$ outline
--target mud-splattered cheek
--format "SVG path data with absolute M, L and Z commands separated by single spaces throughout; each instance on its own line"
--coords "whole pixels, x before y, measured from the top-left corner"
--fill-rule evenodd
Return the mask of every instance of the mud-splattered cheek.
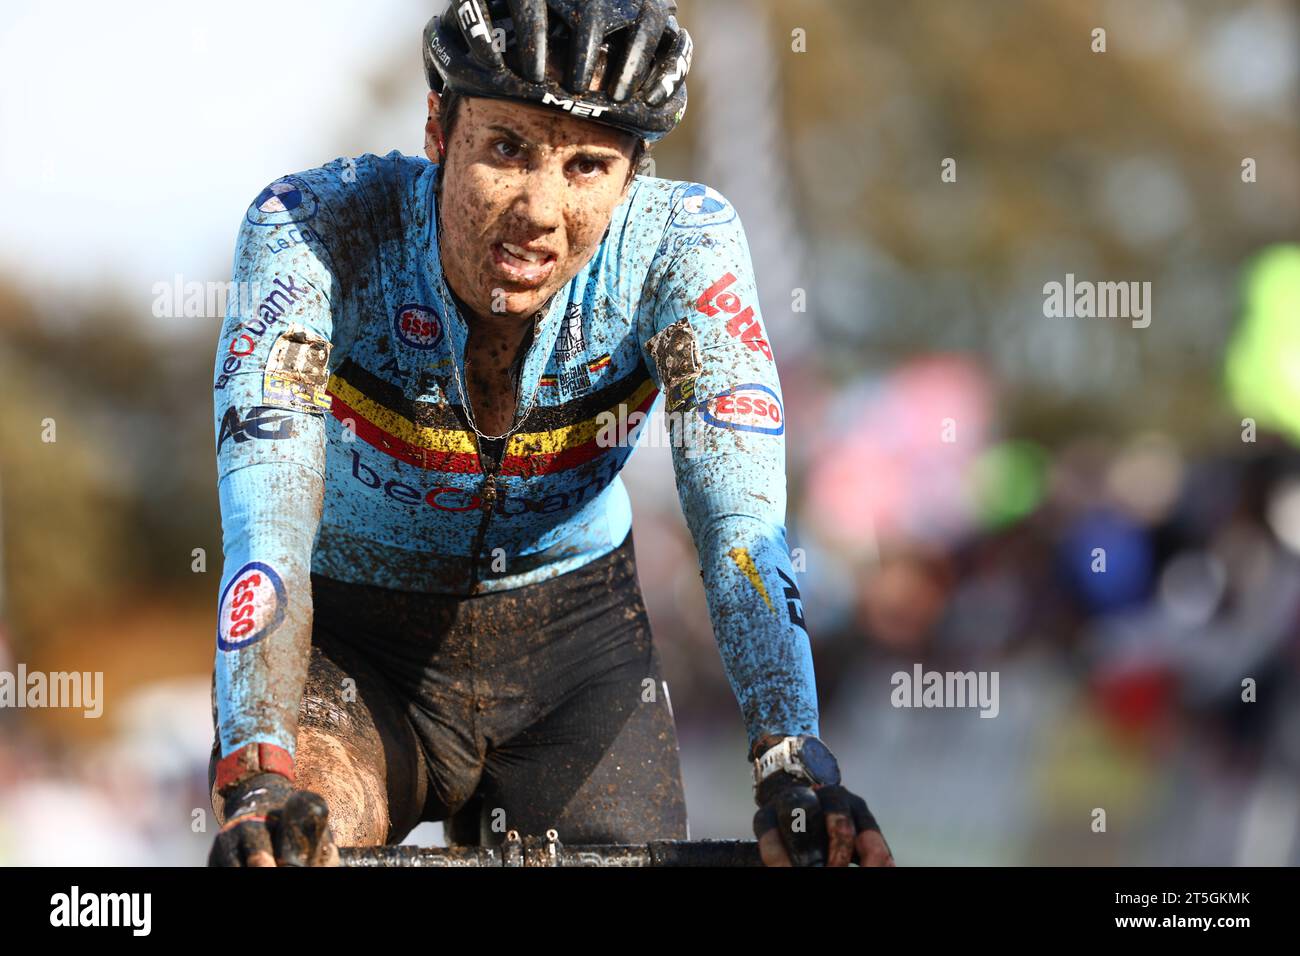
M 465 241 L 476 234 L 473 224 L 493 221 L 495 214 L 491 201 L 474 179 L 470 179 L 460 188 L 443 190 L 443 224 L 448 235 L 443 237 L 440 252 L 449 262 L 454 273 L 465 275 L 481 288 L 486 278 L 486 263 L 482 262 L 480 253 L 472 239 Z M 453 243 L 448 241 L 448 236 L 461 237 L 461 241 Z
M 566 217 L 566 236 L 569 252 L 569 259 L 565 266 L 575 274 L 591 259 L 600 243 L 612 215 L 613 205 L 606 207 L 585 203 L 567 211 Z

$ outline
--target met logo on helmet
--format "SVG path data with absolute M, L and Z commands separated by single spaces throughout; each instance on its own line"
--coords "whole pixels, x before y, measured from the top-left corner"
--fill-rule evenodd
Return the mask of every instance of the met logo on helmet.
M 666 95 L 671 96 L 676 86 L 685 76 L 689 70 L 693 48 L 693 42 L 688 34 L 686 38 L 682 52 L 677 58 L 674 69 L 661 78 L 661 83 Z
M 543 96 L 542 103 L 546 105 L 553 105 L 558 106 L 576 116 L 588 116 L 597 117 L 607 110 L 607 107 L 598 106 L 569 99 L 559 98 L 547 91 Z
M 483 21 L 476 2 L 472 0 L 465 0 L 457 9 L 458 18 L 463 27 L 468 31 L 471 36 L 480 36 L 486 40 L 490 40 L 490 35 L 487 27 Z

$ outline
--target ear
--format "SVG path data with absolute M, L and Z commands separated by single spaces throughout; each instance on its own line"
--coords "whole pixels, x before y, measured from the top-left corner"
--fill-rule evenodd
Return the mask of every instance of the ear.
M 434 163 L 440 163 L 445 153 L 444 138 L 440 120 L 440 96 L 436 91 L 430 90 L 427 98 L 428 114 L 425 129 L 425 152 L 430 161 Z
M 631 163 L 625 180 L 620 198 L 620 202 L 626 199 L 629 194 L 631 185 L 637 173 L 637 168 L 640 162 L 631 162 L 636 155 L 636 145 L 634 144 L 631 149 L 628 156 L 629 162 Z

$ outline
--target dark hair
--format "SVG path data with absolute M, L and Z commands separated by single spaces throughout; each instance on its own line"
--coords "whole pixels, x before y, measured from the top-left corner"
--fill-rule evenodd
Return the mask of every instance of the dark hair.
M 450 144 L 461 105 L 465 97 L 462 93 L 448 89 L 440 96 L 439 119 L 444 139 L 444 145 Z M 635 137 L 636 142 L 632 153 L 630 170 L 628 176 L 629 180 L 638 173 L 649 152 L 649 148 L 645 140 L 639 137 Z

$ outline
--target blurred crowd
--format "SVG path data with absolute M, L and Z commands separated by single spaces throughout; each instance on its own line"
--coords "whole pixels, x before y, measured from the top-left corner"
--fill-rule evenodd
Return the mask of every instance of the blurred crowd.
M 1078 437 L 1054 449 L 1016 440 L 965 454 L 943 444 L 938 419 L 912 449 L 895 447 L 872 408 L 899 409 L 898 389 L 937 387 L 960 396 L 959 375 L 928 376 L 911 367 L 866 390 L 844 389 L 858 404 L 862 433 L 836 430 L 833 414 L 821 435 L 804 436 L 808 448 L 857 448 L 856 477 L 826 488 L 842 493 L 828 501 L 817 493 L 817 456 L 803 456 L 809 471 L 792 474 L 788 543 L 806 556 L 799 580 L 821 694 L 823 734 L 884 823 L 901 859 L 938 863 L 1300 863 L 1300 453 L 1276 435 L 1192 456 L 1159 432 L 1123 442 Z M 698 790 L 694 820 L 715 835 L 744 836 L 743 733 L 712 642 L 688 538 L 667 484 L 653 478 L 666 464 L 661 459 L 632 481 L 634 503 L 649 512 L 636 525 L 643 583 L 686 741 L 702 750 L 687 766 L 711 784 Z M 915 710 L 893 706 L 891 677 L 918 664 L 927 672 L 998 672 L 1001 704 L 997 719 L 982 719 L 976 710 Z M 903 407 L 934 410 L 944 399 L 915 393 Z M 803 391 L 797 367 L 784 372 L 789 396 Z M 1093 830 L 1097 808 L 1106 811 L 1105 836 Z M 951 372 L 951 359 L 920 360 Z M 788 397 L 792 433 L 799 414 Z

